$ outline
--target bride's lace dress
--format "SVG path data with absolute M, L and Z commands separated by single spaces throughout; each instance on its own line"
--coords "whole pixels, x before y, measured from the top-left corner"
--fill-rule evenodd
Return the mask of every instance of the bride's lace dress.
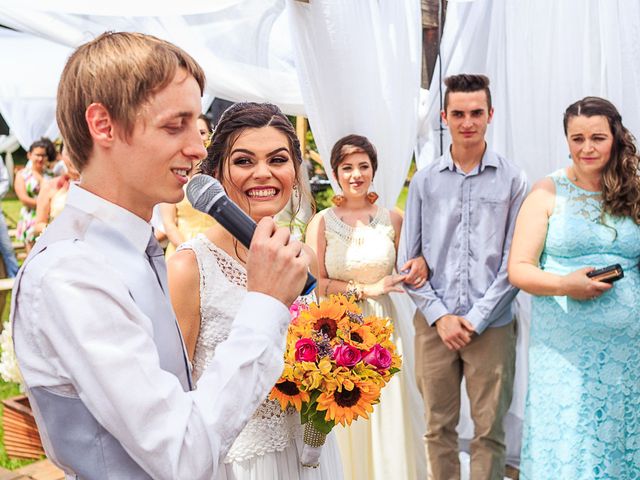
M 287 479 L 332 480 L 342 478 L 342 470 L 339 454 L 332 434 L 328 437 L 321 456 L 319 469 L 304 468 L 300 465 L 299 456 L 302 446 L 302 429 L 298 413 L 293 408 L 284 413 L 278 403 L 265 399 L 233 444 L 222 464 L 217 479 L 222 480 Z M 246 293 L 246 272 L 243 266 L 201 234 L 196 238 L 184 244 L 179 249 L 192 249 L 196 256 L 200 273 L 200 307 L 201 323 L 193 360 L 193 377 L 196 382 L 215 353 L 216 347 L 228 337 L 233 320 Z

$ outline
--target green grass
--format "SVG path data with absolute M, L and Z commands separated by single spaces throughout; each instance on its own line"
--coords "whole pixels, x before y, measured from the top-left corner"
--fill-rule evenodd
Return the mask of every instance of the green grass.
M 13 470 L 25 466 L 34 462 L 34 460 L 17 459 L 8 457 L 4 445 L 4 434 L 1 422 L 0 424 L 0 467 L 6 469 Z M 5 215 L 9 228 L 15 228 L 15 223 L 19 217 L 19 212 L 22 204 L 16 198 L 6 198 L 2 200 L 2 209 Z M 0 401 L 21 394 L 18 383 L 6 382 L 0 380 Z M 5 304 L 1 314 L 2 324 L 8 320 L 10 311 L 11 293 L 9 292 L 6 297 Z M 2 413 L 3 406 L 0 402 L 0 416 Z
M 29 460 L 10 458 L 7 454 L 4 445 L 4 434 L 2 424 L 0 421 L 0 467 L 6 469 L 13 470 L 25 466 L 34 462 L 34 460 Z M 21 394 L 19 384 L 11 382 L 6 382 L 0 379 L 0 401 Z M 9 293 L 7 296 L 5 305 L 2 314 L 2 323 L 9 319 L 11 294 Z M 1 417 L 4 406 L 0 402 L 0 415 Z
M 15 228 L 18 219 L 21 206 L 20 201 L 14 198 L 6 198 L 2 200 L 2 210 L 5 216 L 9 228 Z

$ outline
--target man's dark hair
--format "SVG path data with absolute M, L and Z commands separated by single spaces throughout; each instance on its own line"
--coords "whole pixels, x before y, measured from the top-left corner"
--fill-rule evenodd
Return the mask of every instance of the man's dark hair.
M 444 111 L 447 112 L 449 94 L 453 92 L 469 92 L 484 91 L 487 99 L 488 110 L 491 110 L 492 106 L 491 94 L 489 87 L 490 81 L 487 76 L 478 74 L 459 74 L 447 77 L 444 81 L 446 87 L 444 99 Z

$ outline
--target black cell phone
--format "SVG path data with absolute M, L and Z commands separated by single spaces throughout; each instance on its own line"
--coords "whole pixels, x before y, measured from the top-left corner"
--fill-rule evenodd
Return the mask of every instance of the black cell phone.
M 624 273 L 622 268 L 620 264 L 615 264 L 603 268 L 597 269 L 587 273 L 587 276 L 594 280 L 608 283 L 612 283 L 624 277 Z

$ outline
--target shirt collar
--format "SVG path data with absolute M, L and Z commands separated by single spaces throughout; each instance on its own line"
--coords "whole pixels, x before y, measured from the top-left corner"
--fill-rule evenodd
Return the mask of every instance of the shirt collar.
M 482 173 L 487 166 L 495 168 L 498 168 L 499 164 L 498 158 L 496 153 L 490 150 L 489 150 L 488 145 L 484 153 L 480 163 L 478 173 Z M 450 148 L 445 152 L 440 159 L 438 167 L 438 171 L 442 172 L 443 170 L 448 169 L 453 172 L 457 172 L 457 167 L 456 167 L 451 154 Z
M 71 184 L 68 193 L 66 204 L 74 207 L 103 221 L 113 228 L 121 232 L 126 232 L 127 237 L 138 251 L 145 252 L 147 246 L 152 232 L 151 225 L 143 219 L 131 212 L 98 196 L 75 184 Z

